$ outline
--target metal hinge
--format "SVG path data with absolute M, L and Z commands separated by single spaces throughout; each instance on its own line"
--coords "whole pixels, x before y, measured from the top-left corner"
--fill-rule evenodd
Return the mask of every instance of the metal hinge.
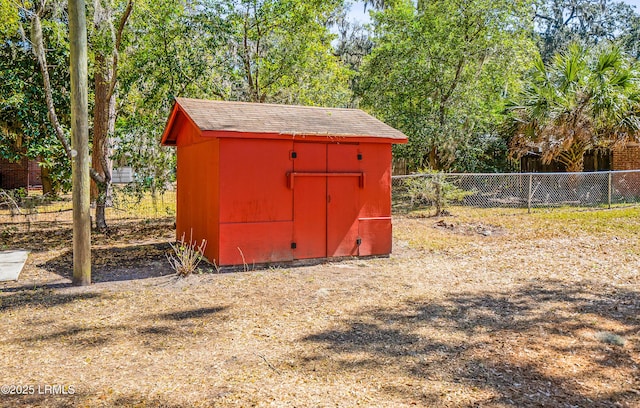
M 295 242 L 292 242 L 291 245 L 291 249 L 296 249 L 297 245 Z
M 356 244 L 359 246 L 360 246 L 362 242 L 361 238 L 357 238 L 356 240 Z
M 297 152 L 293 151 L 291 153 L 291 157 L 292 159 L 296 159 L 297 157 Z

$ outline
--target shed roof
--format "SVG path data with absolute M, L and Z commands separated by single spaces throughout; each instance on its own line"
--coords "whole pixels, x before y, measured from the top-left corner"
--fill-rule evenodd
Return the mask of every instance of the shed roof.
M 330 108 L 253 103 L 177 98 L 162 138 L 162 144 L 174 146 L 178 135 L 171 131 L 176 115 L 183 113 L 202 131 L 209 131 L 300 136 L 314 136 L 356 138 L 360 137 L 390 139 L 391 142 L 400 143 L 406 142 L 407 138 L 403 133 L 389 126 L 359 109 Z

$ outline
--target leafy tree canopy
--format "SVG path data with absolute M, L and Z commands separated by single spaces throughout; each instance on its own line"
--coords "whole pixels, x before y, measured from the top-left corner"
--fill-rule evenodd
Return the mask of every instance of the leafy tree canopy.
M 535 27 L 538 34 L 538 44 L 543 61 L 549 61 L 555 53 L 562 51 L 573 42 L 579 42 L 585 46 L 593 46 L 605 41 L 633 37 L 636 41 L 640 38 L 634 32 L 634 21 L 637 17 L 632 7 L 620 1 L 610 0 L 543 0 L 536 5 L 535 14 Z M 634 47 L 638 47 L 630 43 L 628 45 Z
M 401 1 L 388 2 L 383 10 L 374 14 L 375 35 L 373 52 L 364 60 L 358 92 L 362 98 L 362 105 L 391 125 L 401 130 L 410 137 L 409 145 L 398 148 L 397 153 L 409 159 L 413 168 L 428 166 L 433 169 L 477 170 L 475 165 L 465 161 L 469 154 L 487 158 L 473 149 L 480 143 L 485 143 L 489 151 L 502 145 L 495 129 L 500 120 L 505 94 L 518 86 L 518 77 L 528 66 L 534 47 L 529 35 L 531 4 L 524 2 L 477 0 L 463 2 L 445 1 L 423 1 L 416 6 L 412 1 Z
M 22 13 L 13 1 L 0 0 L 0 13 L 3 17 L 10 16 L 8 20 L 1 19 L 4 23 L 0 29 L 2 41 L 0 45 L 0 156 L 12 160 L 18 160 L 23 157 L 39 161 L 44 170 L 45 182 L 50 182 L 54 190 L 70 188 L 70 165 L 66 159 L 64 149 L 56 140 L 54 131 L 48 119 L 41 74 L 29 38 L 29 18 L 24 9 Z M 66 22 L 63 10 L 58 7 L 50 7 L 46 13 L 46 20 L 42 23 L 43 36 L 50 48 L 49 55 L 49 68 L 54 86 L 53 99 L 61 121 L 68 125 L 70 118 L 68 55 L 68 42 L 66 36 Z
M 264 0 L 220 1 L 212 0 L 196 0 L 185 2 L 161 0 L 138 5 L 131 23 L 126 50 L 122 58 L 121 90 L 124 96 L 116 128 L 118 138 L 117 159 L 133 165 L 139 176 L 138 188 L 162 190 L 174 175 L 175 161 L 172 150 L 158 146 L 158 140 L 175 96 L 230 100 L 328 106 L 346 106 L 352 98 L 349 83 L 351 73 L 332 52 L 330 26 L 342 8 L 342 1 Z
M 11 35 L 17 31 L 19 27 L 19 15 L 18 8 L 13 4 L 12 0 L 0 0 L 0 38 Z

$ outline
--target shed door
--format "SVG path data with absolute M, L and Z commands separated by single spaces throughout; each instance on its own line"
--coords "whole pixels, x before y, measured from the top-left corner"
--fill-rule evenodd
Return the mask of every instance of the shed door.
M 296 178 L 293 190 L 293 215 L 294 219 L 293 238 L 296 248 L 293 252 L 296 259 L 317 258 L 326 257 L 327 253 L 327 181 L 326 177 L 307 177 Z M 294 172 L 326 173 L 327 159 L 327 151 L 326 144 L 314 143 L 294 143 L 294 151 L 297 157 L 293 160 Z
M 358 230 L 360 178 L 356 176 L 340 176 L 334 177 L 328 176 L 327 181 L 327 256 L 353 256 L 358 255 Z M 327 156 L 327 173 L 342 173 L 346 174 L 359 172 L 358 153 L 358 146 L 354 144 L 329 144 Z
M 293 229 L 294 259 L 346 256 L 358 255 L 359 230 L 358 225 L 360 188 L 362 180 L 360 176 L 358 157 L 358 146 L 354 144 L 326 144 L 298 142 L 294 144 L 295 158 L 293 164 L 295 177 L 290 180 L 293 190 L 293 213 L 294 225 Z

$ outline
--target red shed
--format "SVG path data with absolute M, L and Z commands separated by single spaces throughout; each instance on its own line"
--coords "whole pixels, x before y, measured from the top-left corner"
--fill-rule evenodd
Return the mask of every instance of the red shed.
M 392 246 L 391 215 L 391 144 L 407 142 L 406 136 L 360 110 L 230 102 L 177 98 L 161 140 L 162 145 L 177 146 L 177 237 L 193 235 L 194 240 L 208 240 L 205 256 L 219 265 L 233 265 L 289 261 L 299 259 L 390 254 Z

